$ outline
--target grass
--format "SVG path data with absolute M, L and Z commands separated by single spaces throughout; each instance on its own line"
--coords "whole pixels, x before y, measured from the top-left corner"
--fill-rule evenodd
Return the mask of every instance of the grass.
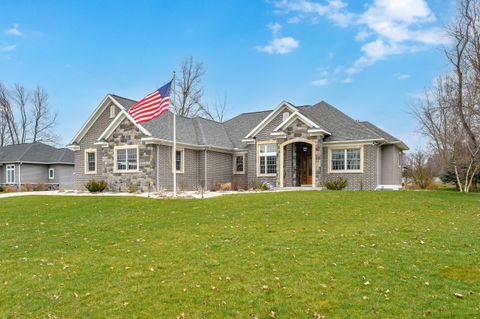
M 452 192 L 349 192 L 309 191 L 226 196 L 205 200 L 151 200 L 138 198 L 86 197 L 19 197 L 0 200 L 0 318 L 15 318 L 273 318 L 417 318 L 427 316 L 438 318 L 480 318 L 480 195 Z

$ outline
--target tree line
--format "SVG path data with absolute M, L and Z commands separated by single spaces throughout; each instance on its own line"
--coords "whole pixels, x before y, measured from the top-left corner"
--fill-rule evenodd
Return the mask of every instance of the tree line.
M 22 85 L 18 83 L 9 88 L 0 81 L 0 146 L 15 144 L 20 144 L 34 142 L 43 142 L 53 144 L 57 144 L 59 136 L 55 131 L 57 120 L 57 113 L 50 108 L 48 92 L 43 88 L 39 86 L 32 90 L 28 90 Z
M 480 180 L 480 0 L 460 0 L 458 3 L 457 14 L 455 18 L 446 29 L 446 33 L 452 43 L 444 51 L 444 55 L 449 66 L 449 70 L 444 74 L 440 75 L 433 86 L 426 89 L 423 96 L 416 102 L 413 112 L 420 125 L 421 132 L 428 138 L 430 147 L 433 153 L 432 158 L 438 161 L 442 174 L 446 181 L 452 181 L 460 192 L 477 191 L 477 185 Z M 425 158 L 421 158 L 424 163 L 428 162 Z M 418 165 L 418 153 L 416 159 Z

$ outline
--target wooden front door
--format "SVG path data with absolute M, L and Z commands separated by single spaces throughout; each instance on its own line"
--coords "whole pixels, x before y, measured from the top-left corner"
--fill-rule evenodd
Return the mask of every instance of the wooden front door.
M 300 183 L 301 185 L 312 184 L 312 155 L 307 153 L 303 153 L 300 157 L 300 164 L 299 171 Z

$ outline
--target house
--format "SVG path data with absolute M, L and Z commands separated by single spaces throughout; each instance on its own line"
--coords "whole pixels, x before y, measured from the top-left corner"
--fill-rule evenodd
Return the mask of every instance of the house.
M 40 184 L 45 184 L 46 189 L 52 190 L 61 188 L 66 189 L 73 189 L 74 155 L 72 151 L 66 148 L 57 148 L 38 142 L 33 143 L 21 144 L 0 147 L 0 186 L 11 185 L 15 186 L 19 189 L 21 185 L 31 184 L 33 186 Z
M 290 187 L 305 186 L 322 187 L 327 180 L 343 176 L 348 182 L 348 189 L 395 189 L 401 187 L 401 164 L 403 151 L 408 149 L 404 143 L 371 123 L 354 120 L 334 107 L 323 101 L 314 105 L 295 106 L 285 100 L 272 110 L 241 114 L 222 123 L 198 117 L 188 118 L 177 116 L 177 150 L 174 158 L 177 175 L 177 187 L 182 190 L 194 190 L 203 187 L 210 189 L 221 183 L 231 182 L 234 187 L 245 188 L 257 183 L 268 183 L 274 187 Z M 69 146 L 75 152 L 75 187 L 81 190 L 90 179 L 107 181 L 111 191 L 150 191 L 173 188 L 172 155 L 172 113 L 168 112 L 148 123 L 136 124 L 127 111 L 136 101 L 109 94 L 103 100 L 77 134 Z

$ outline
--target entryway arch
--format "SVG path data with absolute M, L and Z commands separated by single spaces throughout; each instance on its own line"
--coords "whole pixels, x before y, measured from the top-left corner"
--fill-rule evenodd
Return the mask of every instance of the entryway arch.
M 285 170 L 284 165 L 285 165 L 284 160 L 285 147 L 290 144 L 299 143 L 305 143 L 311 145 L 311 162 L 312 170 L 311 174 L 312 180 L 312 184 L 311 182 L 312 187 L 315 187 L 316 183 L 316 141 L 307 139 L 302 137 L 298 137 L 296 138 L 290 139 L 284 142 L 279 145 L 280 155 L 280 175 L 279 186 L 284 188 L 284 174 Z

